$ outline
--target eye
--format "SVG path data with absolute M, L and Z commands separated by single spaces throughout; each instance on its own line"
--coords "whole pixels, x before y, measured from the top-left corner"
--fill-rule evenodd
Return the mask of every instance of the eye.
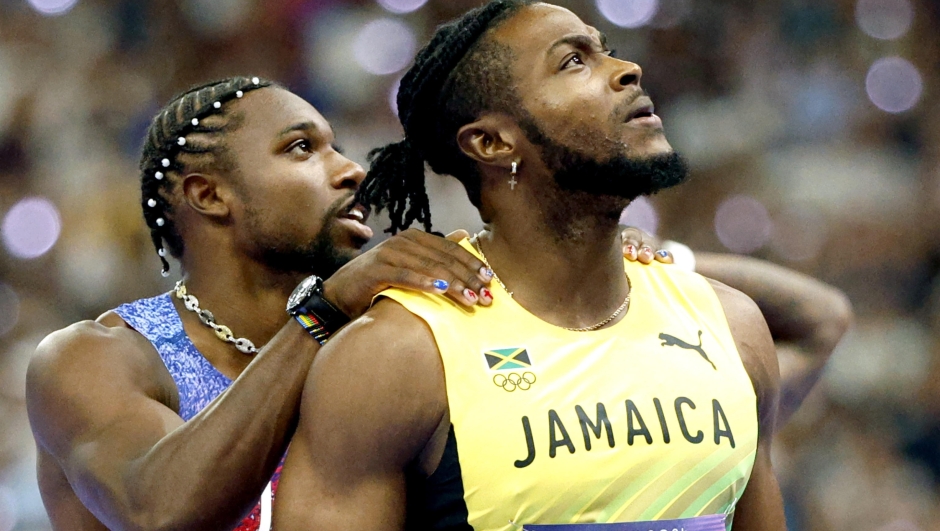
M 302 139 L 294 142 L 288 147 L 287 152 L 292 153 L 308 153 L 312 151 L 311 147 L 311 143 L 306 139 Z
M 576 53 L 573 55 L 562 64 L 562 69 L 566 69 L 573 65 L 583 65 L 585 64 L 582 57 L 580 53 Z

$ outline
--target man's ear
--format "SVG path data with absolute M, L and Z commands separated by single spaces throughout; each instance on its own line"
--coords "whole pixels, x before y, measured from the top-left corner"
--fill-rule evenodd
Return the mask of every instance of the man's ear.
M 230 188 L 219 182 L 218 178 L 214 175 L 201 173 L 190 173 L 184 177 L 182 183 L 183 199 L 194 211 L 205 216 L 219 220 L 228 216 L 231 211 L 229 203 L 233 198 Z
M 515 154 L 518 137 L 518 128 L 513 126 L 510 120 L 502 115 L 486 115 L 475 122 L 465 125 L 458 130 L 457 137 L 457 142 L 462 152 L 472 159 L 483 164 L 509 168 Z

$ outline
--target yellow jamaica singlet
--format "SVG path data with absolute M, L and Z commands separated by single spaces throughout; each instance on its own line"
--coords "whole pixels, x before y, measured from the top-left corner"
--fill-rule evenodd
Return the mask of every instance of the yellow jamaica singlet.
M 443 297 L 393 289 L 382 293 L 426 321 L 434 335 L 443 363 L 452 427 L 440 466 L 429 478 L 409 472 L 407 529 L 445 529 L 563 531 L 724 531 L 731 528 L 734 509 L 748 481 L 756 453 L 758 431 L 756 395 L 733 341 L 720 301 L 705 278 L 658 262 L 645 265 L 624 261 L 632 292 L 628 314 L 612 327 L 592 332 L 575 332 L 551 325 L 528 313 L 494 282 L 494 303 L 489 307 L 464 308 Z M 467 240 L 461 245 L 477 254 Z

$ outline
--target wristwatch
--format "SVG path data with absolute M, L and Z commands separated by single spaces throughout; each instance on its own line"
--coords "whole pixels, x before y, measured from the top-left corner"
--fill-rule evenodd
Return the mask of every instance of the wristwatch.
M 309 333 L 322 345 L 325 344 L 330 335 L 349 322 L 350 318 L 343 312 L 330 303 L 323 295 L 323 280 L 314 274 L 303 280 L 295 289 L 288 299 L 286 311 Z

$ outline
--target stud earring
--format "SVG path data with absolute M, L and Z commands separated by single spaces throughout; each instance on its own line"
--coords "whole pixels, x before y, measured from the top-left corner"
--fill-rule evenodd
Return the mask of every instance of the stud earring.
M 515 186 L 518 182 L 516 179 L 518 167 L 518 162 L 514 160 L 511 164 L 511 177 L 509 181 L 510 186 L 513 191 Z

